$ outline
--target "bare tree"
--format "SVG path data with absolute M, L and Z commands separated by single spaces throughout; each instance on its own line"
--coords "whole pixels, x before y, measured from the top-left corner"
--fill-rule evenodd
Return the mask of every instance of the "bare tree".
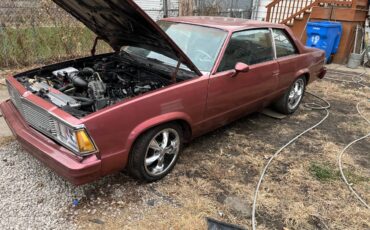
M 180 0 L 179 5 L 179 16 L 190 16 L 194 15 L 194 4 L 193 0 Z

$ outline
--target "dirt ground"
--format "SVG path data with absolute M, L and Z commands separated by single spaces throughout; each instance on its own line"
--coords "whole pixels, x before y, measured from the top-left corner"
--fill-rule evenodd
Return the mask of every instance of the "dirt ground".
M 81 229 L 206 229 L 206 216 L 250 229 L 251 223 L 251 211 L 253 195 L 260 173 L 267 161 L 278 149 L 295 136 L 319 121 L 325 116 L 325 111 L 312 111 L 302 107 L 297 113 L 282 120 L 273 119 L 258 113 L 251 115 L 197 139 L 185 148 L 176 167 L 170 175 L 161 181 L 150 184 L 140 184 L 123 173 L 110 176 L 91 184 L 82 187 L 85 195 L 79 199 L 78 207 L 70 207 L 65 215 Z M 370 99 L 370 90 L 356 84 L 322 80 L 309 86 L 307 90 L 324 98 L 331 103 L 330 116 L 322 125 L 311 131 L 281 153 L 269 168 L 260 190 L 257 209 L 257 217 L 258 229 L 370 229 L 370 211 L 363 206 L 354 197 L 340 178 L 337 161 L 338 154 L 348 143 L 370 132 L 370 125 L 357 114 L 356 107 L 357 102 Z M 345 172 L 356 191 L 368 202 L 370 202 L 370 139 L 368 138 L 348 149 L 343 158 Z M 351 76 L 330 72 L 327 76 L 350 80 Z M 370 117 L 370 103 L 363 102 L 361 109 Z M 0 145 L 4 145 L 14 141 L 11 137 L 1 138 Z M 317 102 L 313 97 L 306 95 L 303 103 Z M 365 83 L 370 86 L 370 77 L 365 75 Z

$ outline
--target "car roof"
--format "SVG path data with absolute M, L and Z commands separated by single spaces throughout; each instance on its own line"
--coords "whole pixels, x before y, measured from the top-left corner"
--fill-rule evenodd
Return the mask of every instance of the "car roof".
M 261 21 L 252 20 L 237 18 L 222 17 L 204 16 L 188 16 L 184 17 L 175 17 L 162 19 L 163 21 L 167 21 L 185 23 L 203 26 L 216 28 L 232 32 L 235 31 L 251 28 L 269 27 L 278 28 L 286 28 L 286 26 L 279 24 L 272 23 Z

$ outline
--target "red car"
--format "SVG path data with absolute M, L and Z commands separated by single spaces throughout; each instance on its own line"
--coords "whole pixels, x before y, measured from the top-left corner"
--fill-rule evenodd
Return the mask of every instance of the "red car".
M 10 99 L 2 103 L 0 107 L 4 117 L 14 134 L 25 149 L 63 177 L 75 184 L 84 184 L 106 175 L 126 169 L 133 177 L 150 182 L 163 178 L 174 166 L 184 143 L 241 117 L 270 105 L 285 114 L 291 114 L 297 110 L 304 94 L 306 85 L 325 75 L 324 52 L 320 50 L 304 47 L 286 26 L 242 19 L 211 17 L 182 17 L 165 19 L 155 23 L 131 0 L 80 1 L 53 0 L 98 35 L 95 44 L 100 40 L 107 42 L 113 49 L 113 53 L 95 56 L 93 47 L 92 56 L 44 67 L 9 77 L 7 81 Z

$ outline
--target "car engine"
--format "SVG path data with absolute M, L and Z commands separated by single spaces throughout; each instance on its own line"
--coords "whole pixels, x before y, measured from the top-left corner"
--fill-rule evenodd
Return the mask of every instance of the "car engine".
M 170 76 L 170 71 L 163 69 L 157 69 L 152 65 L 140 65 L 129 60 L 114 56 L 112 57 L 105 57 L 94 61 L 50 71 L 40 71 L 39 74 L 28 75 L 19 77 L 18 80 L 31 92 L 51 102 L 65 111 L 77 117 L 82 117 L 107 107 L 121 101 L 135 97 L 151 91 L 165 87 L 173 83 Z

